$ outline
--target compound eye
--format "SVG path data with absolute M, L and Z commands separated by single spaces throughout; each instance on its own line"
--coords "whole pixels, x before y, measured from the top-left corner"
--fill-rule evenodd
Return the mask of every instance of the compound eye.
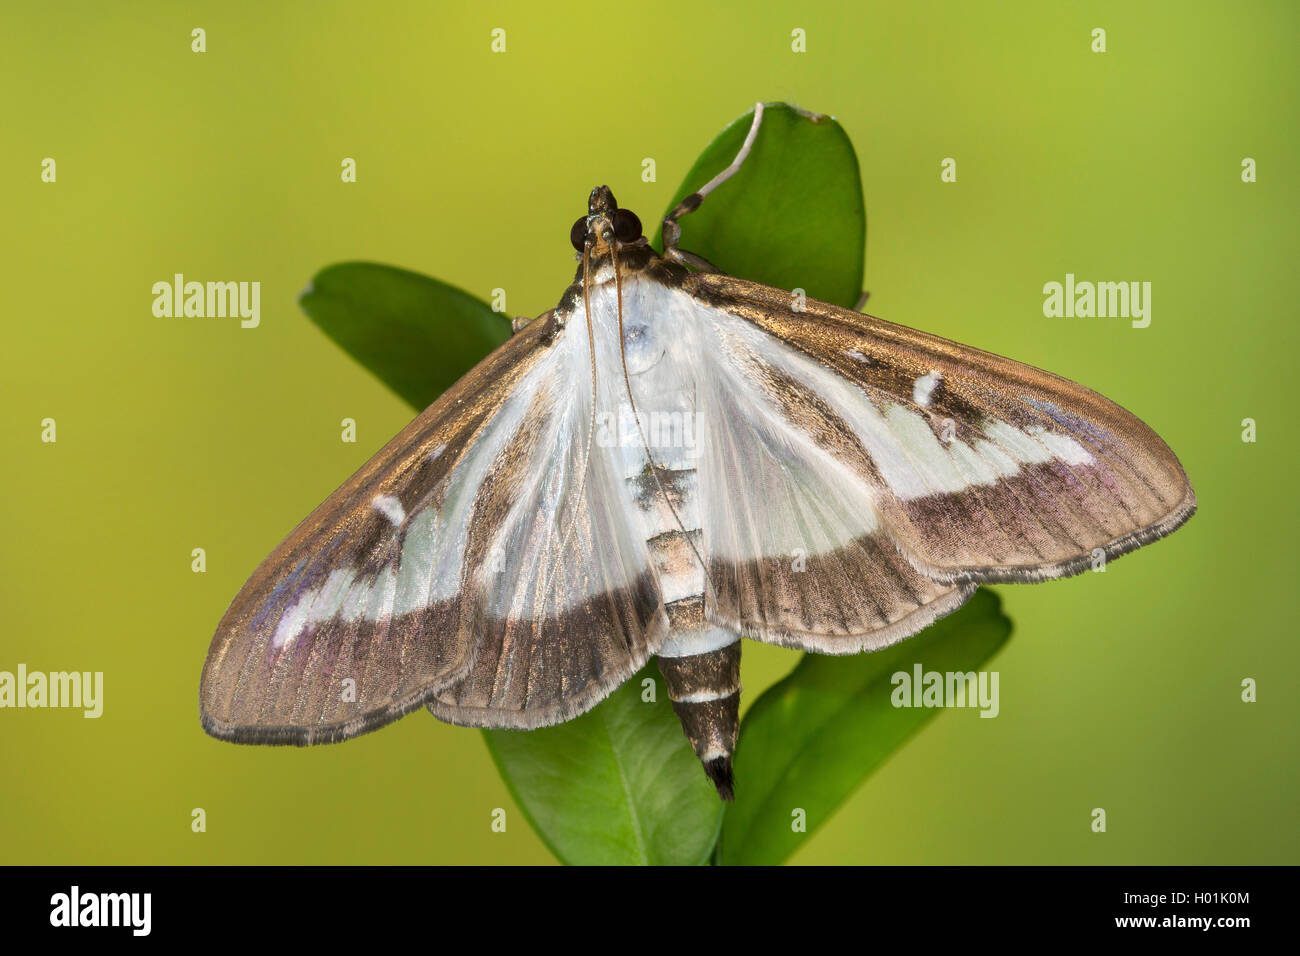
M 620 208 L 614 213 L 613 224 L 615 236 L 620 242 L 628 243 L 637 240 L 642 234 L 642 225 L 636 214 L 627 209 Z
M 584 250 L 587 232 L 587 217 L 584 216 L 577 219 L 571 228 L 570 239 L 572 246 L 579 252 Z

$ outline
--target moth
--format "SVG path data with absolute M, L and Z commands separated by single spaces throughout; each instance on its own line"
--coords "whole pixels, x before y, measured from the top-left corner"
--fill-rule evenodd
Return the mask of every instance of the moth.
M 827 655 L 870 651 L 898 642 L 961 606 L 980 582 L 1033 582 L 1074 574 L 1173 532 L 1194 513 L 1197 501 L 1178 459 L 1151 427 L 1094 391 L 1030 366 L 869 316 L 727 275 L 680 247 L 680 220 L 745 162 L 762 121 L 761 103 L 741 150 L 729 167 L 671 211 L 663 225 L 664 253 L 653 251 L 636 216 L 601 185 L 570 232 L 581 264 L 554 310 L 515 325 L 515 333 L 397 435 L 294 529 L 243 585 L 219 624 L 200 678 L 201 719 L 208 734 L 235 742 L 302 745 L 350 739 L 425 705 L 439 719 L 462 726 L 531 729 L 566 721 L 592 708 L 654 657 L 689 742 L 723 800 L 733 798 L 732 756 L 739 723 L 741 637 Z

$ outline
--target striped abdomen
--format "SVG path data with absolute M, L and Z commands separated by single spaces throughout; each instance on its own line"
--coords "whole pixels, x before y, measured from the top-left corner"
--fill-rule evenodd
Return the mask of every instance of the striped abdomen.
M 634 491 L 648 535 L 648 544 L 658 575 L 671 628 L 669 636 L 657 652 L 658 665 L 674 709 L 691 744 L 723 800 L 733 799 L 732 756 L 737 736 L 740 693 L 739 671 L 741 650 L 739 635 L 706 623 L 703 613 L 705 573 L 692 544 L 698 545 L 697 511 L 694 500 L 695 472 L 689 468 L 652 472 L 649 466 L 635 480 Z
M 696 402 L 694 383 L 676 357 L 683 344 L 662 322 L 629 323 L 625 342 L 627 367 L 637 402 L 636 426 L 622 433 L 625 472 L 657 575 L 670 625 L 669 635 L 657 651 L 658 663 L 670 699 L 688 739 L 723 799 L 732 800 L 732 757 L 738 728 L 740 637 L 705 622 L 703 612 L 706 577 L 698 549 L 701 526 L 696 465 L 700 447 L 702 421 Z
M 674 634 L 674 646 L 683 651 L 705 646 L 709 649 L 678 656 L 667 656 L 661 651 L 657 660 L 673 707 L 692 746 L 723 800 L 733 800 L 732 756 L 737 738 L 740 694 L 740 665 L 741 647 L 738 636 L 718 628 Z

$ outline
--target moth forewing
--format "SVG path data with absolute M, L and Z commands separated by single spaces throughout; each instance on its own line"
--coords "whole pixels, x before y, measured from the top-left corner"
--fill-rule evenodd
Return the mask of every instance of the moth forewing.
M 345 739 L 397 718 L 470 674 L 481 650 L 484 621 L 494 619 L 496 556 L 489 543 L 505 537 L 515 560 L 538 556 L 538 531 L 530 536 L 524 514 L 515 511 L 510 528 L 500 528 L 500 482 L 518 474 L 552 475 L 553 448 L 539 449 L 525 437 L 548 433 L 537 413 L 548 383 L 564 380 L 565 370 L 547 366 L 556 361 L 554 324 L 539 321 L 510 339 L 409 425 L 296 528 L 260 566 L 232 602 L 215 635 L 201 678 L 200 701 L 204 727 L 215 736 L 240 742 L 305 744 Z M 506 475 L 501 462 L 514 462 Z
M 757 399 L 794 432 L 813 437 L 819 448 L 804 464 L 808 471 L 852 475 L 872 505 L 872 519 L 917 571 L 936 582 L 1029 581 L 1074 574 L 1090 566 L 1096 555 L 1115 557 L 1174 530 L 1195 511 L 1196 499 L 1180 463 L 1158 435 L 1132 414 L 1088 388 L 1020 363 L 811 299 L 796 313 L 786 293 L 727 276 L 696 274 L 684 280 L 681 291 L 702 307 L 719 340 L 732 343 L 715 351 L 732 375 L 758 382 Z

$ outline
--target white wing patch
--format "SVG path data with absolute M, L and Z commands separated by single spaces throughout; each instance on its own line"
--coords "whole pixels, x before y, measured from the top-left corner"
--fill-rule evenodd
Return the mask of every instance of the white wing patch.
M 398 499 L 390 495 L 379 495 L 370 502 L 373 508 L 388 519 L 396 527 L 400 527 L 406 517 L 405 510 Z
M 915 403 L 923 407 L 928 407 L 935 389 L 943 378 L 938 371 L 932 371 L 916 379 L 913 386 L 912 398 Z
M 1039 426 L 1030 426 L 1026 432 L 1046 447 L 1051 455 L 1067 464 L 1076 466 L 1092 464 L 1094 460 L 1093 456 L 1076 441 L 1072 437 L 1049 431 Z
M 979 440 L 975 442 L 974 448 L 982 460 L 986 462 L 994 471 L 997 477 L 1010 477 L 1019 473 L 1018 461 L 1000 446 L 988 440 Z
M 1035 440 L 1023 431 L 1003 421 L 990 419 L 983 422 L 983 432 L 1021 463 L 1032 464 L 1042 463 L 1052 459 L 1052 453 L 1044 443 Z
M 941 444 L 931 428 L 929 421 L 920 414 L 900 405 L 893 405 L 885 412 L 892 439 L 901 447 L 924 482 L 926 495 L 961 492 L 970 486 L 970 482 L 964 477 L 952 453 Z M 919 498 L 925 495 L 912 495 Z
M 278 651 L 291 644 L 309 627 L 338 616 L 350 621 L 363 616 L 372 596 L 372 589 L 367 582 L 355 582 L 356 571 L 349 567 L 341 567 L 333 570 L 319 588 L 310 589 L 287 611 L 278 623 L 271 642 L 272 649 Z

